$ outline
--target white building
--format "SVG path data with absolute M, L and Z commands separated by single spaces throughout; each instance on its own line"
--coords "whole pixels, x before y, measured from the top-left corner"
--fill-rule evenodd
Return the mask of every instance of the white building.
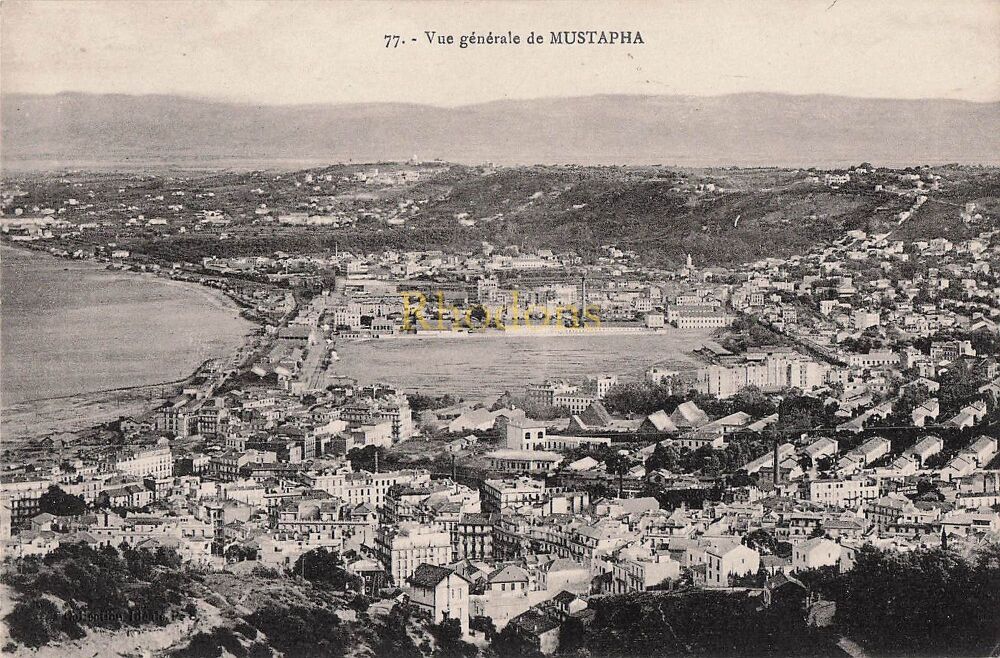
M 172 451 L 164 438 L 156 447 L 120 454 L 115 464 L 115 468 L 122 473 L 135 477 L 142 477 L 149 476 L 159 478 L 171 476 L 173 468 Z
M 794 545 L 792 559 L 793 570 L 804 570 L 837 565 L 841 557 L 841 546 L 830 540 L 821 537 L 817 537 Z
M 877 479 L 861 477 L 849 478 L 819 479 L 809 482 L 809 500 L 818 504 L 840 507 L 853 507 L 865 501 L 877 499 L 879 495 L 879 484 Z
M 463 635 L 468 635 L 470 602 L 469 597 L 469 582 L 465 577 L 449 568 L 430 564 L 420 564 L 408 578 L 406 589 L 410 604 L 422 615 L 429 619 L 435 624 L 440 624 L 446 619 L 455 619 L 459 621 Z
M 380 526 L 375 541 L 376 554 L 386 569 L 393 582 L 399 585 L 404 584 L 420 565 L 445 565 L 451 561 L 452 553 L 451 536 L 449 532 L 414 522 L 403 522 L 398 527 Z
M 757 551 L 741 544 L 733 542 L 727 542 L 715 547 L 708 548 L 705 553 L 706 575 L 706 587 L 730 587 L 732 576 L 741 576 L 757 572 L 760 564 L 760 556 Z

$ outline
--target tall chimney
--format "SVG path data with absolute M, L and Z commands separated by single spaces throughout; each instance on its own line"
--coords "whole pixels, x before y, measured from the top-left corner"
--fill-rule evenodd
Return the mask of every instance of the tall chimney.
M 778 438 L 776 437 L 774 441 L 773 452 L 773 483 L 776 488 L 780 481 L 779 461 Z

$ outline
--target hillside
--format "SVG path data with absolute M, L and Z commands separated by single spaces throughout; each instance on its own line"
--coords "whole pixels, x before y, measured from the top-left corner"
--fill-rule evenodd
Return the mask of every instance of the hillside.
M 256 562 L 233 565 L 234 572 L 205 571 L 182 564 L 179 556 L 171 550 L 95 548 L 67 543 L 43 558 L 32 556 L 8 564 L 0 579 L 0 596 L 4 610 L 0 624 L 0 632 L 5 638 L 4 653 L 22 656 L 107 655 L 158 655 L 185 658 L 228 655 L 255 658 L 283 655 L 289 658 L 323 655 L 369 655 L 429 658 L 436 650 L 447 651 L 456 658 L 475 658 L 477 649 L 454 638 L 390 600 L 373 600 L 322 581 L 336 570 L 325 570 L 313 582 L 258 566 Z
M 599 96 L 525 101 L 511 100 L 449 108 L 402 104 L 270 106 L 215 102 L 165 95 L 137 96 L 65 93 L 51 96 L 9 94 L 2 98 L 4 162 L 8 168 L 46 164 L 197 163 L 240 163 L 320 160 L 327 162 L 368 161 L 409 158 L 412 154 L 458 162 L 624 164 L 831 166 L 863 161 L 884 165 L 931 163 L 1000 163 L 1000 104 L 942 100 L 904 100 L 770 94 L 743 94 L 713 97 L 663 96 Z
M 199 188 L 216 190 L 216 202 L 232 208 L 231 215 L 249 217 L 227 228 L 228 240 L 220 241 L 213 235 L 121 238 L 133 251 L 175 261 L 210 255 L 264 255 L 279 251 L 316 253 L 338 249 L 369 253 L 387 249 L 478 249 L 482 242 L 528 250 L 547 248 L 558 252 L 575 251 L 586 258 L 598 257 L 604 244 L 634 251 L 650 264 L 681 264 L 689 253 L 699 265 L 733 265 L 766 257 L 800 254 L 855 229 L 896 234 L 902 239 L 963 238 L 995 226 L 992 218 L 1000 208 L 1000 171 L 994 169 L 936 168 L 945 185 L 902 226 L 897 215 L 911 207 L 914 198 L 890 192 L 875 192 L 870 181 L 836 189 L 807 181 L 810 171 L 764 169 L 668 169 L 657 167 L 517 167 L 492 170 L 436 164 L 416 183 L 386 188 L 366 188 L 363 201 L 347 182 L 336 186 L 341 193 L 328 212 L 366 213 L 378 208 L 380 215 L 363 217 L 350 227 L 261 227 L 249 219 L 252 208 L 243 201 L 243 190 L 264 177 L 243 180 L 236 174 L 205 178 Z M 296 192 L 273 180 L 265 195 L 271 207 L 294 209 Z M 420 210 L 402 225 L 390 225 L 380 218 L 392 213 L 397 203 L 416 199 Z M 973 224 L 961 219 L 962 204 L 974 199 L 985 214 Z M 328 167 L 294 174 L 341 177 L 350 171 L 342 167 Z

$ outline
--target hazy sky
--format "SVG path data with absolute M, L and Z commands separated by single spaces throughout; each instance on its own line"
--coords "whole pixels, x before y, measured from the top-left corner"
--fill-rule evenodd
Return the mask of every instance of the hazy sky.
M 24 2 L 5 0 L 2 9 L 2 91 L 52 93 L 63 91 L 135 93 L 171 93 L 271 104 L 329 102 L 390 101 L 459 105 L 499 99 L 615 93 L 708 95 L 753 91 L 838 94 L 877 97 L 1000 100 L 1000 1 L 948 0 L 826 0 L 630 2 L 312 2 L 307 0 L 271 2 L 89 2 L 68 0 Z M 603 29 L 642 31 L 644 46 L 429 46 L 422 33 L 514 32 Z M 387 50 L 383 35 L 391 33 L 418 39 Z

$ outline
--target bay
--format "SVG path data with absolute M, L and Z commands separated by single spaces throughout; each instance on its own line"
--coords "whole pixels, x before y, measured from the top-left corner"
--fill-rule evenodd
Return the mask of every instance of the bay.
M 237 307 L 216 291 L 147 274 L 110 271 L 93 262 L 67 260 L 4 246 L 0 252 L 0 343 L 2 354 L 0 394 L 3 408 L 56 397 L 87 394 L 114 388 L 141 386 L 184 378 L 206 359 L 219 357 L 236 348 L 253 325 L 239 316 Z

